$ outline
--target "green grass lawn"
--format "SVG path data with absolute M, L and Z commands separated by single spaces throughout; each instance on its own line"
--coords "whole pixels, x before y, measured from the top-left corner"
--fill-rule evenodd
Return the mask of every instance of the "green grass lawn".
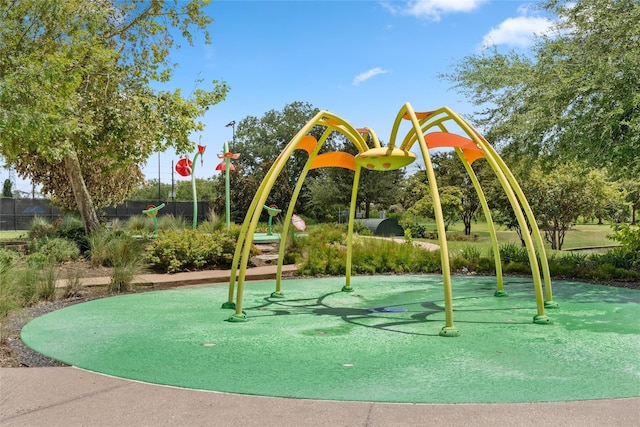
M 0 231 L 0 241 L 14 240 L 18 239 L 22 239 L 26 237 L 27 233 L 27 231 L 23 230 L 20 230 L 16 231 Z
M 600 225 L 596 224 L 580 224 L 575 226 L 567 232 L 564 243 L 562 247 L 563 250 L 586 247 L 615 245 L 616 242 L 607 238 L 612 232 L 611 227 L 607 224 Z M 488 254 L 491 249 L 491 242 L 488 225 L 484 222 L 473 223 L 471 229 L 472 235 L 478 235 L 477 240 L 463 241 L 448 240 L 447 244 L 450 252 L 455 252 L 471 245 L 478 247 L 483 254 Z M 496 226 L 496 232 L 499 245 L 510 243 L 520 244 L 520 239 L 515 231 L 507 230 L 503 227 Z M 448 232 L 461 234 L 465 231 L 462 223 L 457 223 L 449 227 Z M 429 230 L 433 230 L 436 228 L 435 223 L 430 223 L 426 225 Z M 551 254 L 550 244 L 545 241 L 545 248 Z M 433 243 L 438 245 L 438 240 L 431 240 L 419 239 Z M 541 230 L 542 236 L 544 240 L 544 234 Z

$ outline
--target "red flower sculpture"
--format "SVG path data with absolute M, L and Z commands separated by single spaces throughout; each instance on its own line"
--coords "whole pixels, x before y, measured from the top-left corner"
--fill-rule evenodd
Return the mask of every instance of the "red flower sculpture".
M 175 167 L 177 173 L 182 176 L 189 176 L 191 175 L 192 167 L 192 162 L 190 159 L 186 158 L 181 158 L 177 163 Z
M 226 171 L 226 163 L 224 162 L 222 162 L 217 165 L 215 170 L 220 171 Z M 230 163 L 229 170 L 231 171 L 235 171 L 235 167 L 234 165 Z
M 223 158 L 238 159 L 240 156 L 240 154 L 236 153 L 226 152 L 228 153 L 221 154 L 217 154 L 217 157 L 222 159 Z

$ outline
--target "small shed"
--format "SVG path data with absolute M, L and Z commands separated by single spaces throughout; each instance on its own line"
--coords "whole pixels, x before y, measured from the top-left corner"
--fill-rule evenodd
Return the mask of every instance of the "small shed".
M 398 223 L 397 219 L 393 218 L 387 218 L 373 219 L 356 219 L 356 221 L 362 224 L 368 228 L 375 236 L 404 236 L 404 229 Z

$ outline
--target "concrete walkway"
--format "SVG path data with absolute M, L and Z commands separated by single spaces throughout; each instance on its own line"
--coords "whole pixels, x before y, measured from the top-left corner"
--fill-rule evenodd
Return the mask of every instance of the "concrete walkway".
M 146 384 L 100 375 L 70 367 L 66 368 L 0 368 L 0 423 L 3 427 L 108 426 L 219 426 L 330 427 L 351 426 L 383 427 L 406 426 L 492 426 L 574 426 L 578 427 L 603 426 L 640 426 L 640 399 L 539 403 L 468 405 L 388 404 L 364 402 L 346 402 L 285 399 L 196 391 Z
M 228 270 L 207 270 L 203 271 L 199 271 L 168 274 L 142 274 L 138 275 L 133 279 L 132 284 L 140 286 L 147 286 L 157 288 L 173 287 L 193 285 L 224 283 L 229 283 L 230 273 Z M 266 266 L 247 268 L 245 281 L 265 280 L 275 278 L 276 272 L 276 265 L 268 265 Z M 79 283 L 83 286 L 107 286 L 110 282 L 110 277 L 92 277 L 90 278 L 81 278 Z M 283 276 L 287 276 L 296 271 L 295 265 L 283 265 L 282 272 Z M 65 287 L 69 282 L 65 279 L 61 279 L 56 282 L 56 287 Z
M 0 423 L 1 427 L 18 426 L 276 426 L 282 427 L 322 426 L 425 426 L 429 425 L 450 426 L 635 426 L 640 425 L 640 398 L 565 402 L 501 404 L 390 404 L 370 402 L 347 402 L 288 399 L 199 391 L 141 383 L 90 372 L 71 367 L 58 368 L 0 368 Z M 223 283 L 228 280 L 228 271 L 208 271 L 175 275 L 141 276 L 137 279 L 156 286 L 162 286 Z M 275 277 L 275 265 L 247 270 L 247 280 L 264 280 Z M 101 284 L 94 278 L 93 285 Z

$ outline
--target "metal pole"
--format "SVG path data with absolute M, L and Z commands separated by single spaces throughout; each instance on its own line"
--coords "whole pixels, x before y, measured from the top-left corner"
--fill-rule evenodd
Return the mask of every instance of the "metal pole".
M 158 152 L 158 203 L 161 203 L 161 175 L 160 156 L 160 152 Z
M 226 227 L 228 231 L 230 228 L 230 174 L 231 160 L 229 157 L 225 157 L 225 201 Z M 229 152 L 228 142 L 226 140 L 224 143 L 224 152 L 227 153 Z
M 230 175 L 229 177 L 231 163 L 231 159 L 227 156 L 225 159 L 225 199 L 226 203 L 225 207 L 226 221 L 226 226 L 229 231 L 230 228 Z M 233 146 L 235 146 L 235 120 L 233 120 L 224 127 L 232 127 L 232 138 Z M 225 154 L 230 152 L 230 149 L 226 140 L 224 143 L 224 150 L 223 150 Z
M 235 127 L 236 123 L 235 120 L 230 121 L 225 127 L 232 127 L 232 141 L 235 148 Z

